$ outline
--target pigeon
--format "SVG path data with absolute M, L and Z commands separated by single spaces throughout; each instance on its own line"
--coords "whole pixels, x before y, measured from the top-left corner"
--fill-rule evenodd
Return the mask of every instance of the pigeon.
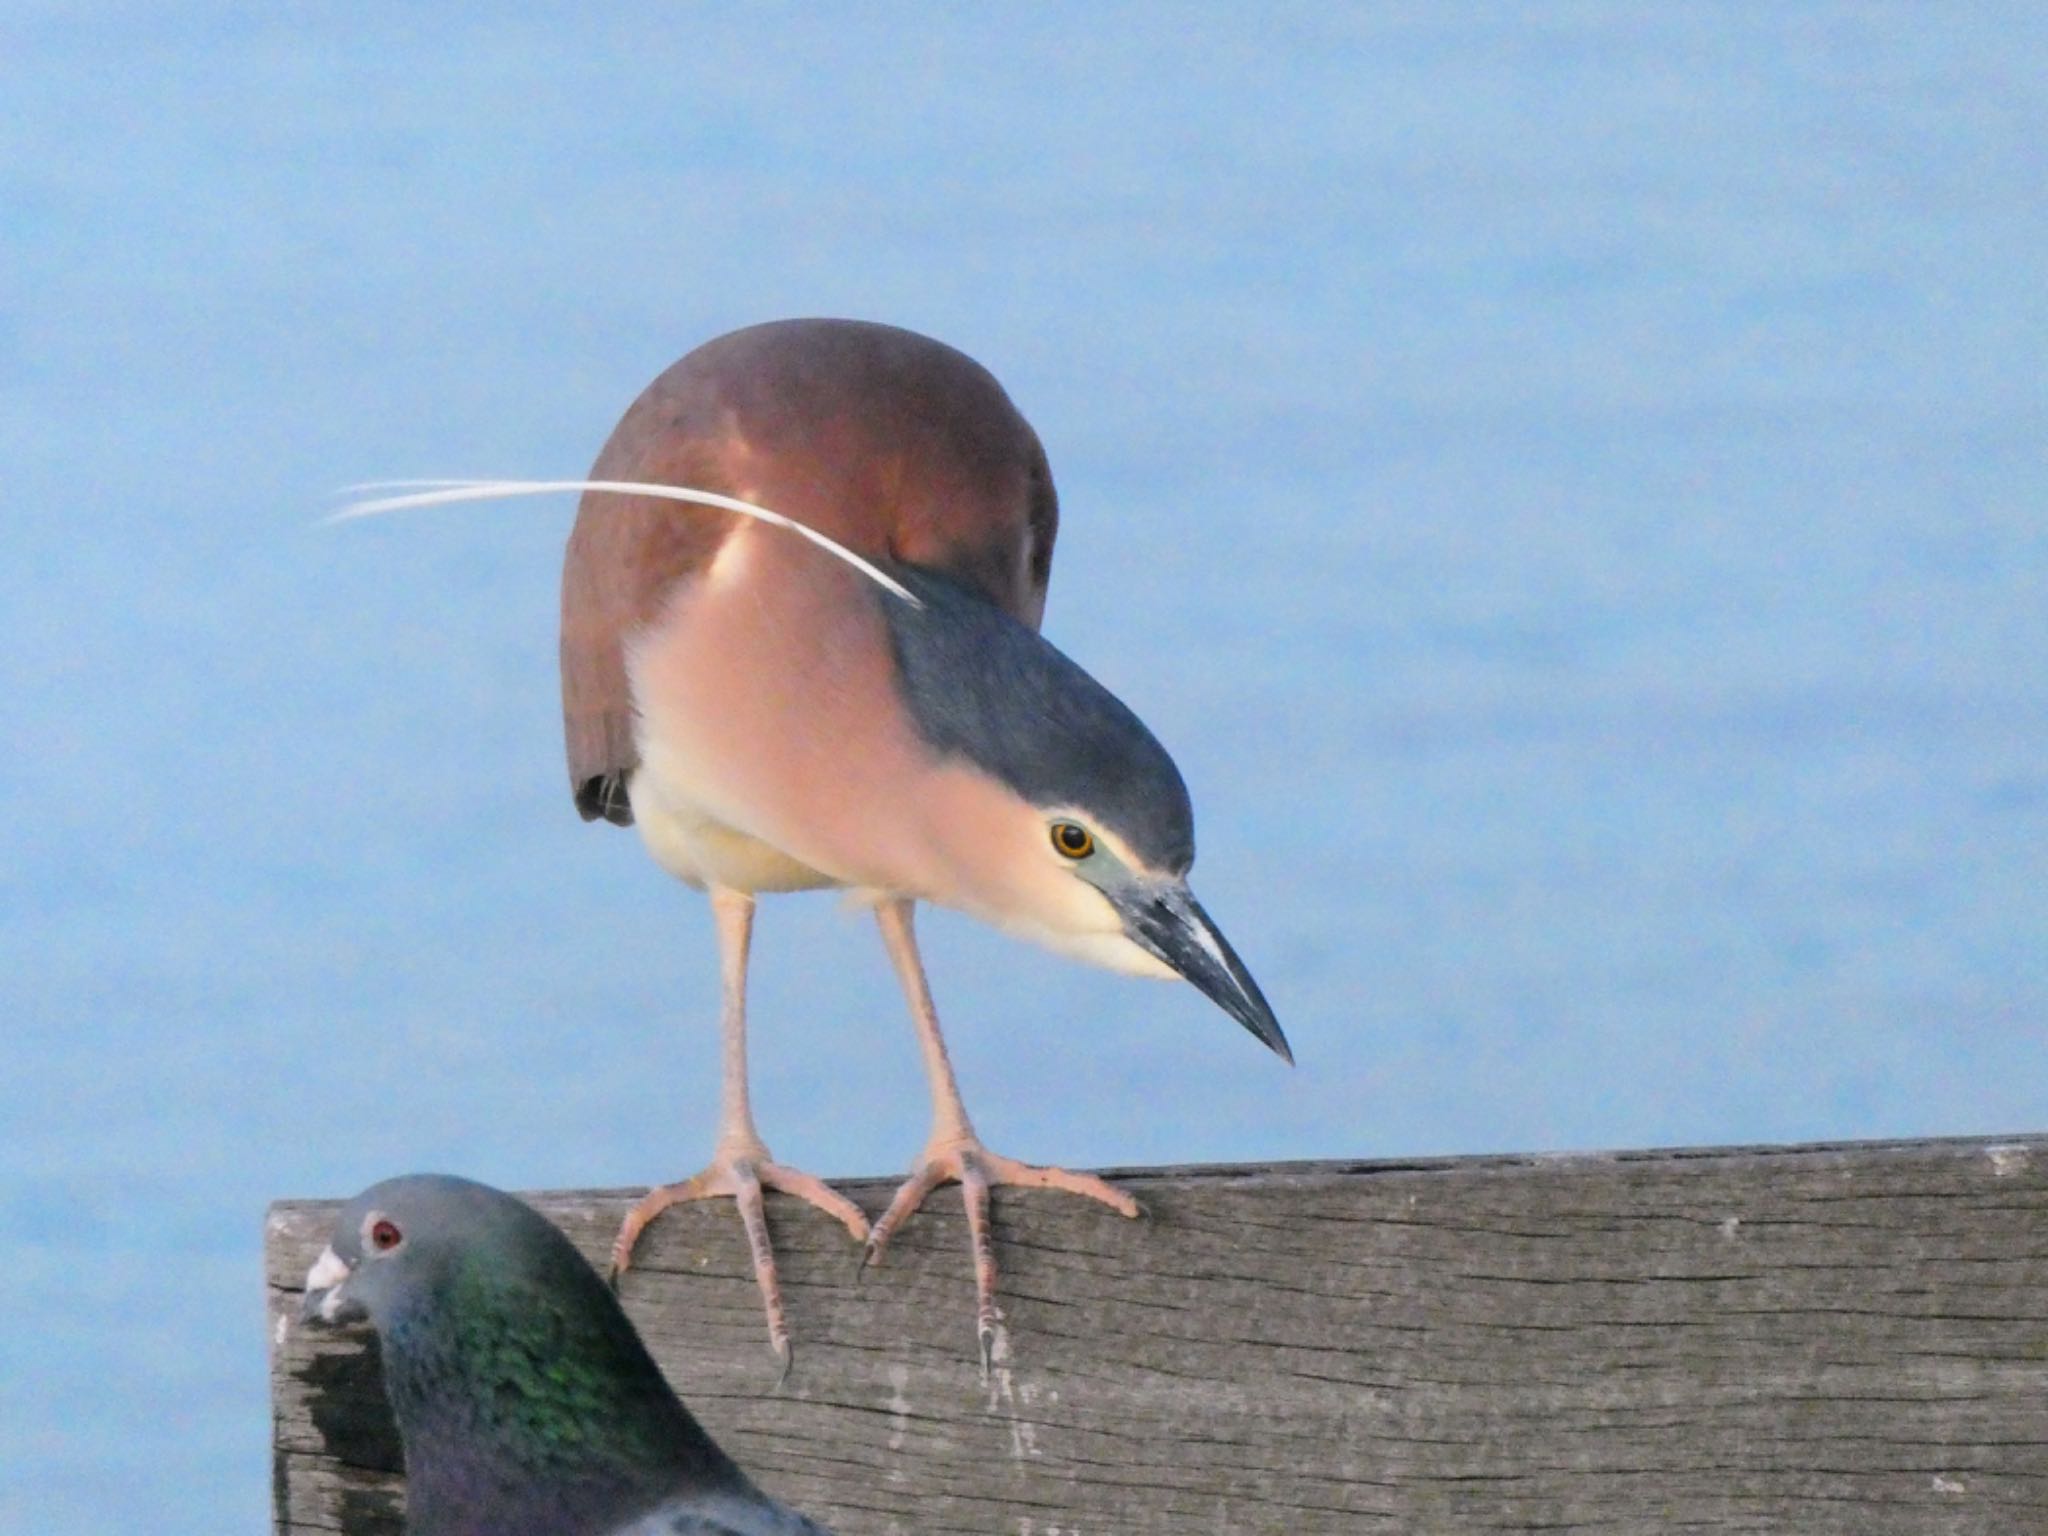
M 409 1536 L 831 1536 L 825 1528 L 767 1497 L 719 1447 L 671 1390 L 612 1291 L 557 1228 L 518 1199 L 480 1183 L 445 1175 L 410 1175 L 375 1184 L 347 1204 L 306 1280 L 301 1319 L 331 1325 L 367 1320 L 379 1337 L 385 1385 L 404 1445 Z

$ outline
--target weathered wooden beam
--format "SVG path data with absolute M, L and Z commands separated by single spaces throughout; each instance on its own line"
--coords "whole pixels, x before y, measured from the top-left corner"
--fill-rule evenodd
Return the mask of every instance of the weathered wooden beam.
M 798 1360 L 780 1393 L 737 1221 L 722 1204 L 673 1210 L 648 1233 L 625 1303 L 689 1404 L 770 1491 L 853 1535 L 1501 1531 L 1953 1533 L 2048 1531 L 2048 1137 L 1605 1155 L 1141 1171 L 1119 1175 L 1150 1213 L 1134 1224 L 1084 1202 L 1005 1190 L 995 1198 L 1007 1323 L 990 1383 L 978 1380 L 964 1224 L 949 1197 L 909 1224 L 883 1268 L 856 1282 L 856 1247 L 822 1215 L 770 1197 Z M 399 1455 L 367 1337 L 300 1330 L 291 1320 L 302 1275 L 327 1234 L 331 1204 L 288 1200 L 272 1208 L 268 1231 L 278 1531 L 398 1532 Z M 629 1196 L 595 1191 L 533 1197 L 597 1261 Z M 875 1211 L 890 1187 L 872 1180 L 842 1186 Z

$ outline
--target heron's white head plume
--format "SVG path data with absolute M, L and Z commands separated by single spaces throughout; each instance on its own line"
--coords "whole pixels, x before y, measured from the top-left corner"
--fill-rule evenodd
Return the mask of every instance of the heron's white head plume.
M 347 487 L 342 494 L 353 496 L 382 492 L 352 502 L 324 520 L 333 523 L 440 505 L 564 493 L 589 493 L 647 496 L 732 512 L 796 534 L 849 565 L 914 609 L 925 605 L 914 593 L 866 558 L 798 520 L 741 499 L 689 487 L 630 481 L 584 480 L 431 479 L 370 482 Z

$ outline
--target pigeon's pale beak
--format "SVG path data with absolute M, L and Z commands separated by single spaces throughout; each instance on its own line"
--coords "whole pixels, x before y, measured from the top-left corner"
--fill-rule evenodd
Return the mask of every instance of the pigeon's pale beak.
M 1292 1052 L 1274 1015 L 1253 978 L 1184 882 L 1159 885 L 1148 884 L 1124 893 L 1105 891 L 1120 914 L 1128 937 L 1195 986 L 1269 1048 L 1292 1065 Z
M 307 1275 L 299 1316 L 302 1323 L 320 1323 L 338 1325 L 359 1320 L 367 1314 L 345 1292 L 345 1283 L 352 1275 L 352 1269 L 330 1246 L 324 1248 Z

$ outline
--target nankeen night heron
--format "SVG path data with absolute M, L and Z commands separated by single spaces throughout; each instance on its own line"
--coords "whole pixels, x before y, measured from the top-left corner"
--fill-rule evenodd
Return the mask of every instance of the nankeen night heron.
M 744 1220 L 776 1353 L 790 1352 L 761 1191 L 778 1189 L 826 1210 L 866 1243 L 868 1263 L 938 1184 L 960 1182 L 971 1227 L 984 1358 L 997 1319 L 987 1191 L 997 1184 L 1066 1190 L 1135 1216 L 1130 1196 L 1087 1174 L 1026 1165 L 986 1150 L 973 1131 L 947 1053 L 913 933 L 914 903 L 939 902 L 1100 966 L 1191 981 L 1274 1052 L 1292 1057 L 1260 989 L 1188 888 L 1195 843 L 1189 796 L 1172 757 L 1129 709 L 1039 634 L 1057 526 L 1057 498 L 1039 439 L 991 374 L 957 350 L 901 329 L 848 321 L 798 320 L 748 327 L 700 346 L 656 379 L 625 413 L 585 482 L 446 482 L 358 510 L 561 489 L 583 491 L 563 573 L 561 664 L 571 789 L 583 817 L 635 825 L 659 864 L 710 897 L 722 959 L 724 1064 L 721 1124 L 710 1166 L 690 1179 L 651 1191 L 622 1226 L 613 1261 L 622 1272 L 646 1223 L 675 1202 L 730 1195 Z M 870 901 L 919 1036 L 933 1100 L 931 1135 L 909 1178 L 871 1230 L 859 1209 L 816 1178 L 774 1161 L 749 1110 L 745 1050 L 745 973 L 757 894 L 842 887 Z

